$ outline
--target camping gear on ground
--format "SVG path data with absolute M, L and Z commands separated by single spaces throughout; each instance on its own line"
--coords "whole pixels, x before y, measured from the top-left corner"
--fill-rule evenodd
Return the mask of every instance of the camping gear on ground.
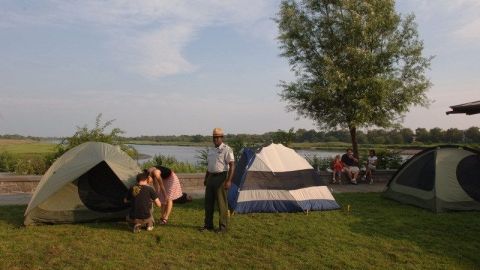
M 123 201 L 129 187 L 135 185 L 135 176 L 140 170 L 136 162 L 117 146 L 99 142 L 86 142 L 68 151 L 55 161 L 41 179 L 33 195 L 25 212 L 24 225 L 43 223 L 72 223 L 99 220 L 124 219 L 128 211 L 128 206 Z
M 446 145 L 426 149 L 416 154 L 403 164 L 392 177 L 388 183 L 384 195 L 385 197 L 396 200 L 403 203 L 410 204 L 431 210 L 435 212 L 441 212 L 449 210 L 480 210 L 480 152 L 471 148 L 458 146 Z
M 265 212 L 290 212 L 320 210 L 331 210 L 340 208 L 328 188 L 325 182 L 321 180 L 319 175 L 307 161 L 293 150 L 280 144 L 272 144 L 262 148 L 256 154 L 252 149 L 244 148 L 242 155 L 236 167 L 231 187 L 228 194 L 229 207 L 236 213 Z

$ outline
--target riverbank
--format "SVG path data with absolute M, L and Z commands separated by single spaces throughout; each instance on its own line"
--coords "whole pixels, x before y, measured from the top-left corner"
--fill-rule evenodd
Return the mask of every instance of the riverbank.
M 340 150 L 344 151 L 346 148 L 351 147 L 351 143 L 337 142 L 304 142 L 300 143 L 292 142 L 290 147 L 297 150 Z M 402 151 L 406 150 L 410 150 L 418 152 L 423 149 L 434 146 L 429 144 L 359 144 L 359 149 L 363 150 L 372 149 L 393 149 Z M 199 142 L 175 141 L 149 141 L 143 140 L 141 141 L 131 140 L 125 142 L 126 144 L 139 145 L 148 145 L 171 146 L 205 147 L 211 147 L 211 141 Z M 228 139 L 226 139 L 226 143 L 229 143 Z

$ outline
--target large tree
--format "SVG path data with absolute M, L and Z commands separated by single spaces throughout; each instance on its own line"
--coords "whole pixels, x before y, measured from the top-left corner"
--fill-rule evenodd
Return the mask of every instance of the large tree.
M 358 149 L 356 137 L 357 129 L 374 126 L 387 128 L 399 123 L 411 105 L 427 106 L 429 101 L 425 93 L 431 84 L 424 71 L 430 67 L 431 57 L 422 57 L 423 43 L 419 38 L 413 15 L 402 16 L 395 12 L 395 0 L 283 0 L 277 18 L 281 55 L 287 58 L 296 78 L 294 82 L 281 82 L 282 91 L 281 96 L 288 103 L 287 108 L 296 112 L 301 116 L 313 119 L 321 129 L 348 128 L 354 152 L 358 158 Z

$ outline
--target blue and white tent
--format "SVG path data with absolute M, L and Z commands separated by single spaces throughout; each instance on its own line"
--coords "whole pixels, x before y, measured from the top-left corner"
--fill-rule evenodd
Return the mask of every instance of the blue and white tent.
M 265 212 L 293 212 L 319 210 L 331 210 L 340 208 L 325 183 L 321 181 L 319 175 L 307 161 L 293 150 L 280 144 L 270 144 L 269 146 L 261 148 L 257 154 L 251 149 L 245 149 L 235 171 L 233 182 L 228 194 L 229 206 L 236 213 Z

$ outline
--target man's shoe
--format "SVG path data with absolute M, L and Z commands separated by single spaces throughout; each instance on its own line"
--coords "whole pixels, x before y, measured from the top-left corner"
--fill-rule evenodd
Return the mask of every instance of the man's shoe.
M 200 227 L 199 230 L 200 232 L 213 231 L 213 228 L 212 227 L 202 226 L 204 227 Z

